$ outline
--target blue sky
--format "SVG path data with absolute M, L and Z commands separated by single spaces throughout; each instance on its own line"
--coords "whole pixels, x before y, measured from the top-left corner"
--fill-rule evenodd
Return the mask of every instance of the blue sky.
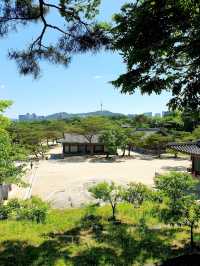
M 17 34 L 12 34 L 7 39 L 1 40 L 0 61 L 1 74 L 0 79 L 0 99 L 9 99 L 13 100 L 14 104 L 6 113 L 10 118 L 15 118 L 20 114 L 36 112 L 39 116 L 58 112 L 66 112 L 73 113 L 94 111 L 100 109 L 100 103 L 103 102 L 103 108 L 114 112 L 129 113 L 141 113 L 150 111 L 154 112 L 160 112 L 167 109 L 166 104 L 169 98 L 169 93 L 164 93 L 160 96 L 153 95 L 151 96 L 141 96 L 139 92 L 132 95 L 123 95 L 108 82 L 118 77 L 119 74 L 124 72 L 125 68 L 121 58 L 118 54 L 101 52 L 97 55 L 89 54 L 81 55 L 74 57 L 68 68 L 44 63 L 42 65 L 43 71 L 42 76 L 39 80 L 35 80 L 30 76 L 19 76 L 15 62 L 7 60 L 7 48 L 23 47 L 27 39 L 32 36 L 32 32 L 38 27 L 34 26 Z M 125 0 L 102 0 L 100 13 L 101 19 L 106 20 L 114 13 L 118 11 Z

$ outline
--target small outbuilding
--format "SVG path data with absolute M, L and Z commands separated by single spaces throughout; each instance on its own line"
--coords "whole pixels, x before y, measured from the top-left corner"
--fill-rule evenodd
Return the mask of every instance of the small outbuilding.
M 196 176 L 199 176 L 200 174 L 200 140 L 195 142 L 179 143 L 173 143 L 169 144 L 169 148 L 173 149 L 173 150 L 187 154 L 188 154 L 191 156 L 192 164 L 191 172 Z
M 58 139 L 58 143 L 61 143 L 63 147 L 63 155 L 79 155 L 94 154 L 98 154 L 102 155 L 106 153 L 106 151 L 105 147 L 100 141 L 100 135 L 95 135 L 92 137 L 90 143 L 89 141 L 85 136 L 73 133 L 66 133 L 68 134 L 64 134 L 64 138 L 59 140 Z

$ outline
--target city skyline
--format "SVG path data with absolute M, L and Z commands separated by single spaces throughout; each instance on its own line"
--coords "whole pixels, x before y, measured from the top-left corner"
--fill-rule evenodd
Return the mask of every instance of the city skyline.
M 92 112 L 88 112 L 84 113 L 85 112 L 79 113 L 74 113 L 62 112 L 45 115 L 39 115 L 35 113 L 31 113 L 27 112 L 26 114 L 19 114 L 18 116 L 18 120 L 22 121 L 35 120 L 41 120 L 52 119 L 48 117 L 57 115 L 58 117 L 58 119 L 65 119 L 66 117 L 66 115 L 68 115 L 72 117 L 74 116 L 75 117 L 82 116 L 82 117 L 90 115 L 101 115 L 101 113 L 105 116 L 109 115 L 112 116 L 112 114 L 116 116 L 117 115 L 131 116 L 144 115 L 148 117 L 163 117 L 171 113 L 169 112 L 171 111 L 161 111 L 158 113 L 149 112 L 141 113 L 128 113 L 130 114 L 118 113 L 112 112 L 108 110 L 100 109 L 102 110 L 97 110 Z

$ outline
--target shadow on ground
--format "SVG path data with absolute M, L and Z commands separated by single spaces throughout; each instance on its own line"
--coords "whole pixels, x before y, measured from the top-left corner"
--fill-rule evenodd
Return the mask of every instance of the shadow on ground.
M 188 255 L 185 255 L 181 256 L 171 259 L 168 260 L 161 265 L 162 266 L 199 266 L 200 264 L 200 254 L 192 254 Z
M 62 250 L 63 246 L 61 242 L 55 240 L 51 240 L 45 241 L 39 246 L 34 246 L 25 241 L 9 240 L 10 241 L 5 241 L 1 244 L 0 259 L 0 266 L 34 266 L 54 266 L 57 260 L 61 258 L 66 262 L 67 262 L 69 258 L 69 254 L 66 250 Z
M 179 254 L 184 254 L 184 250 L 177 249 L 171 244 L 178 229 L 169 228 L 165 229 L 150 229 L 146 226 L 139 228 L 135 231 L 135 226 L 128 224 L 118 223 L 116 224 L 112 222 L 105 223 L 101 216 L 91 215 L 87 215 L 82 218 L 77 226 L 65 232 L 51 232 L 42 236 L 44 240 L 40 245 L 34 245 L 26 241 L 11 240 L 2 242 L 0 246 L 0 266 L 50 266 L 59 265 L 58 262 L 62 260 L 62 265 L 83 266 L 110 266 L 155 265 L 160 265 L 161 262 L 167 261 L 161 266 L 189 266 L 196 266 L 200 264 L 187 264 L 190 257 L 180 257 L 176 258 Z M 176 264 L 172 264 L 173 260 L 166 260 L 173 257 Z M 186 264 L 177 264 L 182 261 Z M 199 255 L 194 259 L 198 258 L 199 263 Z
M 167 171 L 187 171 L 187 167 L 181 166 L 173 166 L 175 167 L 171 166 L 164 166 L 160 168 Z

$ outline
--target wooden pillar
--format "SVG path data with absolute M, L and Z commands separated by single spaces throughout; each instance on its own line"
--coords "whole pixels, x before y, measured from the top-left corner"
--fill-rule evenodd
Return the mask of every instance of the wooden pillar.
M 65 153 L 65 144 L 63 142 L 63 156 Z
M 195 171 L 194 166 L 194 158 L 195 157 L 191 156 L 192 164 L 192 173 L 196 172 Z

